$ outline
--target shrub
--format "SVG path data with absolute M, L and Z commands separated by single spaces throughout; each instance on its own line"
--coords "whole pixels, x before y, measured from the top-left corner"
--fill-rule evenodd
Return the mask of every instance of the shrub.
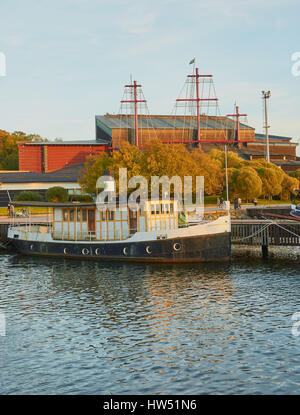
M 93 200 L 91 196 L 87 195 L 70 195 L 69 198 L 70 201 L 84 202 L 88 203 L 89 202 L 93 202 Z
M 13 199 L 16 201 L 42 201 L 43 199 L 42 195 L 38 192 L 34 191 L 22 191 Z
M 69 195 L 67 189 L 64 188 L 59 186 L 56 186 L 49 188 L 46 193 L 46 200 L 49 202 L 53 202 L 57 203 L 62 202 L 67 202 L 69 199 Z

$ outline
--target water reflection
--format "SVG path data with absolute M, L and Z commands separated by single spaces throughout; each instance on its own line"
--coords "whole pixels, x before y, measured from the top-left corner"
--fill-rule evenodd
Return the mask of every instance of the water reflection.
M 0 258 L 0 311 L 5 308 L 8 318 L 7 337 L 1 340 L 9 373 L 4 388 L 5 393 L 222 393 L 249 393 L 256 390 L 271 392 L 280 389 L 293 393 L 295 387 L 290 384 L 280 387 L 285 371 L 290 372 L 290 381 L 298 385 L 295 362 L 300 356 L 290 332 L 288 317 L 297 310 L 299 294 L 299 265 L 290 263 L 253 261 L 242 261 L 229 264 L 166 265 L 92 262 L 44 259 L 5 255 Z

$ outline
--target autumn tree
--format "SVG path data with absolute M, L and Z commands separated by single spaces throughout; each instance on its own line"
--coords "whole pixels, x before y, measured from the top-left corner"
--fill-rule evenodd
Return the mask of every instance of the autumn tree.
M 191 155 L 193 160 L 197 163 L 197 174 L 204 177 L 204 190 L 206 195 L 221 194 L 223 189 L 225 180 L 225 174 L 221 169 L 222 164 L 221 160 L 215 159 L 206 154 L 201 152 L 198 150 L 194 150 Z
M 27 134 L 21 131 L 15 131 L 12 133 L 2 130 L 0 130 L 0 164 L 2 169 L 7 170 L 18 170 L 19 166 L 18 143 L 21 142 L 43 141 L 47 140 L 36 134 Z
M 252 200 L 262 194 L 262 181 L 255 169 L 247 166 L 244 166 L 239 169 L 236 169 L 231 176 L 231 180 L 234 196 L 238 196 L 247 201 L 247 202 Z
M 86 192 L 90 194 L 90 195 L 96 192 L 96 185 L 98 178 L 104 175 L 105 171 L 112 169 L 112 157 L 106 153 L 103 154 L 95 156 L 89 156 L 86 161 L 84 167 L 79 174 L 79 182 Z
M 299 186 L 299 180 L 295 177 L 290 177 L 289 175 L 285 174 L 284 173 L 283 179 L 281 185 L 282 189 L 281 194 L 280 196 L 281 200 L 289 200 L 291 196 L 291 195 L 296 196 L 298 194 Z

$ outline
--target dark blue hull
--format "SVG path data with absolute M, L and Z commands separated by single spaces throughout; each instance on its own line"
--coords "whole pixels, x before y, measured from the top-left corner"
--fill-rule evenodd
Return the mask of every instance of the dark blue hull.
M 117 260 L 159 262 L 202 262 L 222 260 L 228 260 L 231 256 L 231 234 L 227 232 L 226 233 L 171 239 L 161 239 L 153 241 L 141 242 L 100 243 L 94 242 L 89 243 L 71 242 L 49 242 L 45 243 L 32 241 L 27 241 L 16 239 L 11 239 L 11 241 L 18 251 L 24 254 L 32 255 L 62 257 L 67 258 L 75 258 L 99 260 Z

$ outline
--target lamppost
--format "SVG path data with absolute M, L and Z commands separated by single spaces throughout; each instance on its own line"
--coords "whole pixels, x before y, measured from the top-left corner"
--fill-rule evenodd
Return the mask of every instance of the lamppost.
M 269 137 L 268 130 L 270 126 L 268 124 L 267 104 L 267 99 L 269 99 L 271 95 L 271 92 L 269 91 L 262 91 L 262 96 L 264 100 L 264 104 L 265 120 L 265 127 L 264 127 L 266 130 L 266 161 L 269 162 L 270 162 L 270 158 L 269 143 Z

